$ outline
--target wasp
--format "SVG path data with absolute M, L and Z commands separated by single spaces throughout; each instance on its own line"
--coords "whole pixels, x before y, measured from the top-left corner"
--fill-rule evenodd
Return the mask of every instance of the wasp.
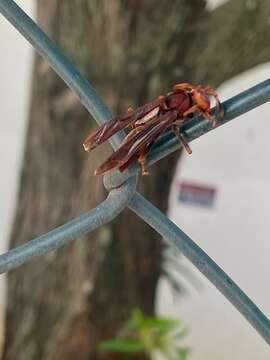
M 216 91 L 210 86 L 194 85 L 187 83 L 181 83 L 173 86 L 172 91 L 168 92 L 165 96 L 160 96 L 154 100 L 135 109 L 129 107 L 127 112 L 119 116 L 113 118 L 88 135 L 83 144 L 85 150 L 90 151 L 107 140 L 117 132 L 123 129 L 130 129 L 120 146 L 104 163 L 95 170 L 95 175 L 102 175 L 114 169 L 118 169 L 122 172 L 132 163 L 137 160 L 140 165 L 142 175 L 148 175 L 145 165 L 145 157 L 158 137 L 163 133 L 169 130 L 173 130 L 180 142 L 186 150 L 188 154 L 192 153 L 191 148 L 181 132 L 181 127 L 185 123 L 197 113 L 202 114 L 206 119 L 210 121 L 213 127 L 217 126 L 217 121 L 210 111 L 210 98 L 215 97 L 217 108 L 217 112 L 221 117 L 223 114 L 223 109 Z

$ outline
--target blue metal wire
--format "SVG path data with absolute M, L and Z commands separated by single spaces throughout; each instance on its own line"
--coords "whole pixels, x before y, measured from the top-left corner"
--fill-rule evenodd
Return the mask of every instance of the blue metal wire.
M 219 127 L 241 115 L 269 101 L 270 101 L 270 78 L 249 89 L 233 97 L 222 104 L 224 108 L 224 116 L 219 119 Z M 180 144 L 178 140 L 172 132 L 169 132 L 161 137 L 156 143 L 146 159 L 146 166 L 150 166 L 161 159 L 180 148 Z M 199 137 L 209 132 L 218 129 L 216 128 L 212 128 L 211 124 L 201 116 L 196 116 L 184 125 L 182 129 L 183 134 L 187 141 L 190 142 Z M 116 170 L 104 176 L 104 182 L 107 189 L 119 186 L 131 176 L 137 173 L 139 169 L 138 164 L 133 164 L 133 166 L 129 168 L 129 172 L 124 172 L 122 173 Z M 216 109 L 213 109 L 214 114 Z M 254 121 L 259 119 L 254 118 Z
M 171 244 L 175 246 L 209 279 L 219 290 L 242 314 L 259 333 L 264 338 L 269 345 L 270 343 L 270 321 L 226 273 L 186 234 L 181 230 L 160 211 L 144 198 L 144 197 L 136 192 L 129 206 L 133 211 L 153 228 Z
M 64 245 L 80 235 L 87 233 L 110 221 L 118 215 L 126 206 L 129 200 L 132 196 L 136 187 L 136 178 L 132 177 L 130 182 L 110 193 L 105 201 L 95 208 L 62 226 L 59 227 L 16 248 L 11 250 L 0 256 L 0 274 L 14 268 L 36 256 L 40 255 Z M 13 0 L 0 0 L 0 11 L 22 34 L 37 50 L 49 63 L 68 85 L 79 97 L 81 101 L 93 116 L 98 123 L 103 123 L 111 117 L 111 113 L 99 97 L 94 89 L 89 83 L 63 54 L 60 50 L 32 20 L 32 19 L 19 8 Z M 114 137 L 112 144 L 115 149 L 122 140 L 122 135 Z
M 139 216 L 143 219 L 166 239 L 177 247 L 221 292 L 245 317 L 270 345 L 270 322 L 266 317 L 257 307 L 214 261 L 174 224 L 156 208 L 140 195 L 134 192 L 136 185 L 136 177 L 129 178 L 137 172 L 137 166 L 135 165 L 126 172 L 120 176 L 116 172 L 105 179 L 105 183 L 108 188 L 114 188 L 109 194 L 107 199 L 95 208 L 71 221 L 0 256 L 0 272 L 4 272 L 16 267 L 30 260 L 33 256 L 37 256 L 62 246 L 79 236 L 87 233 L 112 220 L 128 205 Z M 111 118 L 111 114 L 96 93 L 93 87 L 80 74 L 58 48 L 26 14 L 11 0 L 0 0 L 0 12 L 22 33 L 44 58 L 46 58 L 55 70 L 78 96 L 83 104 L 100 124 Z M 220 124 L 222 124 L 265 102 L 270 100 L 270 79 L 240 94 L 224 103 L 225 115 Z M 178 143 L 171 134 L 167 134 L 160 139 L 148 158 L 148 166 L 180 147 Z M 183 129 L 185 137 L 190 141 L 212 129 L 209 123 L 199 118 L 195 118 L 186 125 Z M 115 149 L 122 140 L 122 135 L 118 135 L 113 138 L 112 144 Z
M 132 197 L 136 183 L 136 179 L 132 178 L 130 182 L 127 182 L 123 187 L 111 191 L 106 200 L 101 203 L 97 207 L 82 215 L 49 232 L 11 250 L 4 254 L 0 255 L 0 273 L 3 273 L 19 266 L 28 261 L 32 258 L 41 255 L 65 245 L 76 238 L 92 231 L 114 219 L 128 204 Z
M 48 37 L 24 11 L 12 0 L 0 0 L 0 11 L 13 25 L 33 46 L 42 57 L 48 61 L 48 62 L 56 72 L 66 83 L 70 88 L 79 98 L 81 102 L 100 125 L 112 117 L 112 113 L 103 102 L 92 85 L 86 80 L 70 61 L 65 56 L 55 43 L 48 38 Z M 118 147 L 123 138 L 123 133 L 119 132 L 111 139 L 111 143 L 114 149 Z

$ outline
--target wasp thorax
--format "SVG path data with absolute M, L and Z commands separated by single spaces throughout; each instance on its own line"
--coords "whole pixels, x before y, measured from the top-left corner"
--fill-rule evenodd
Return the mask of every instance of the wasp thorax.
M 183 90 L 175 92 L 167 96 L 166 100 L 166 104 L 169 109 L 176 110 L 180 112 L 180 113 L 184 113 L 190 106 L 190 100 L 189 96 L 187 92 Z

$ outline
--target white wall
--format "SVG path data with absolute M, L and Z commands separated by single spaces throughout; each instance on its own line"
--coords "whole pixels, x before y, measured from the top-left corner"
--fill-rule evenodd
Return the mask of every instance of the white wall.
M 270 290 L 269 286 L 270 270 L 269 262 L 270 244 L 270 171 L 269 164 L 270 152 L 269 139 L 270 125 L 269 121 L 270 103 L 250 112 L 198 139 L 191 144 L 193 151 L 192 156 L 185 156 L 179 167 L 172 186 L 170 201 L 170 215 L 173 221 L 213 258 L 240 286 L 270 318 Z M 190 287 L 190 293 L 175 303 L 166 284 L 163 280 L 160 285 L 160 300 L 158 306 L 160 312 L 184 319 L 190 330 L 188 342 L 193 350 L 191 360 L 214 359 L 255 360 L 269 360 L 269 347 L 223 296 L 186 261 L 182 261 L 201 279 L 202 288 L 198 291 Z M 215 207 L 210 208 L 178 201 L 179 185 L 181 181 L 214 187 L 217 191 Z M 221 99 L 225 100 L 241 91 L 269 77 L 270 64 L 264 64 L 224 84 L 219 90 Z
M 27 111 L 27 107 L 29 96 L 31 57 L 32 51 L 30 46 L 6 20 L 0 14 L 0 55 L 1 59 L 0 74 L 0 157 L 1 174 L 0 181 L 1 192 L 0 203 L 0 252 L 6 251 L 8 244 L 8 236 L 13 213 L 16 195 L 20 165 L 23 147 L 23 142 L 25 131 Z M 1 330 L 4 296 L 4 276 L 0 274 L 0 334 Z M 22 0 L 16 2 L 29 14 L 33 14 L 33 0 Z
M 18 168 L 20 162 L 26 122 L 27 110 L 29 95 L 30 77 L 31 57 L 32 51 L 31 47 L 4 18 L 0 15 L 0 53 L 1 59 L 0 76 L 1 80 L 0 85 L 0 109 L 1 113 L 0 134 L 0 161 L 5 170 L 1 172 L 1 186 L 2 190 L 0 206 L 0 239 L 6 238 L 9 228 L 9 221 L 11 209 L 13 208 L 16 189 Z M 28 13 L 32 13 L 33 7 L 30 0 L 24 0 L 19 2 Z M 0 245 L 3 246 L 3 240 Z

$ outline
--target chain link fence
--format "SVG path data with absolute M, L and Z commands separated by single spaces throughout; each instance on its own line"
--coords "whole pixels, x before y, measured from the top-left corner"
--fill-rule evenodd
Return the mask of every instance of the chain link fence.
M 189 237 L 152 204 L 136 191 L 138 165 L 134 164 L 123 173 L 116 171 L 104 176 L 104 184 L 109 193 L 106 199 L 95 208 L 55 229 L 5 253 L 0 256 L 0 273 L 6 272 L 26 262 L 30 261 L 32 257 L 38 256 L 62 246 L 82 235 L 90 232 L 114 219 L 124 208 L 128 207 L 153 228 L 169 243 L 174 246 L 192 262 L 239 311 L 270 345 L 270 321 L 252 301 L 222 269 Z M 13 0 L 0 0 L 0 11 L 3 15 L 33 46 L 41 56 L 45 58 L 56 72 L 79 98 L 81 102 L 98 123 L 102 124 L 112 117 L 112 113 L 104 104 L 92 86 L 63 54 L 60 50 L 32 20 Z M 224 102 L 224 117 L 219 121 L 221 125 L 270 100 L 270 79 L 269 79 L 253 87 Z M 167 133 L 158 140 L 147 158 L 146 165 L 150 166 L 170 153 L 179 148 L 179 142 L 172 133 Z M 203 117 L 197 116 L 186 123 L 182 130 L 187 141 L 191 141 L 212 130 L 212 126 Z M 120 144 L 124 136 L 124 132 L 119 132 L 110 139 L 112 147 L 116 149 Z

